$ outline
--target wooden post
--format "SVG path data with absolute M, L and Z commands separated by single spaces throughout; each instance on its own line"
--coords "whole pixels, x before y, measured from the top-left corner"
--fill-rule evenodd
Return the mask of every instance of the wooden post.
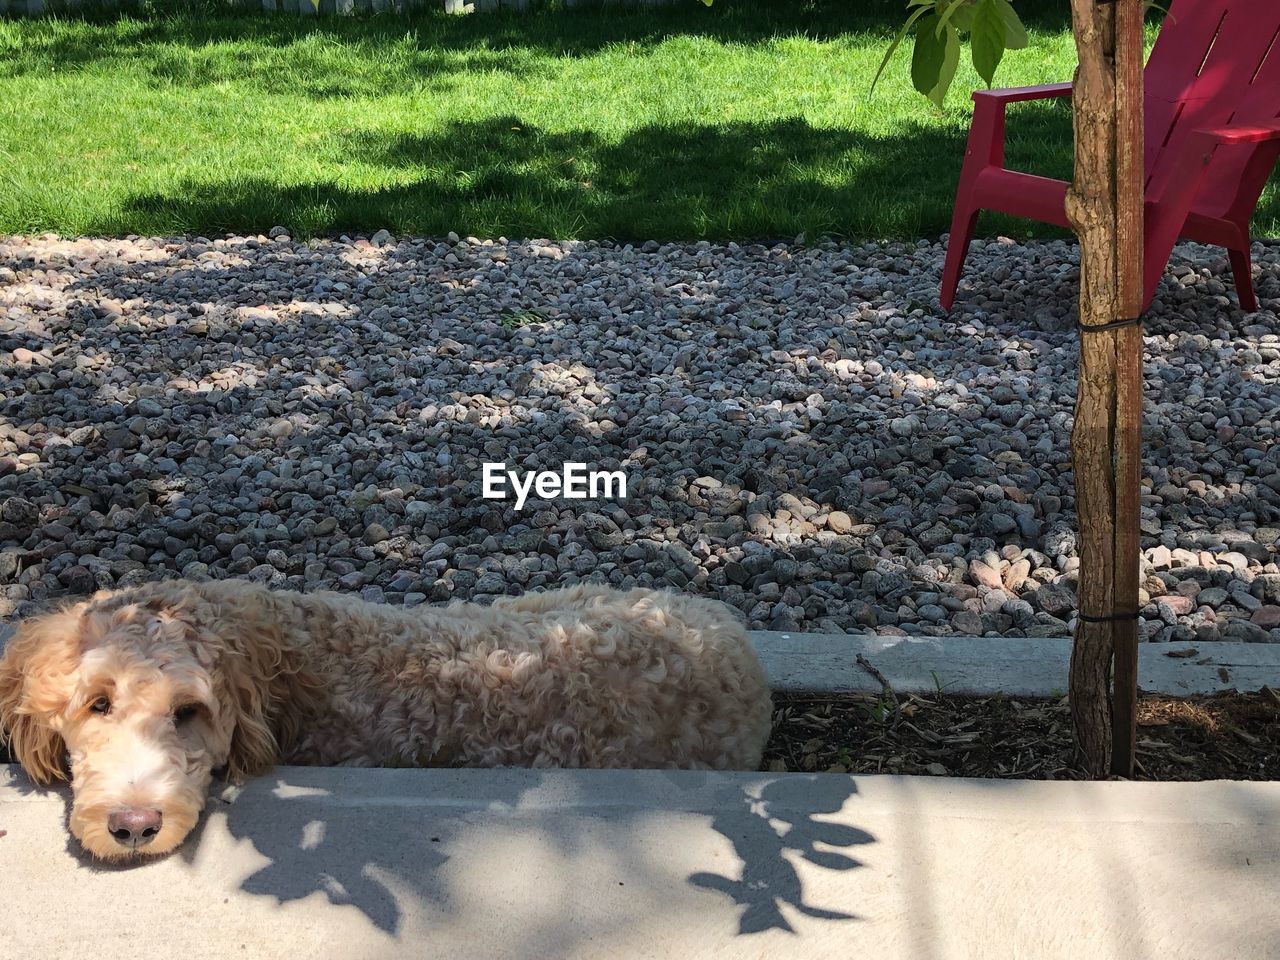
M 1132 325 L 1094 332 L 1081 331 L 1079 387 L 1072 444 L 1080 534 L 1079 619 L 1070 667 L 1070 696 L 1076 742 L 1082 763 L 1091 776 L 1132 775 L 1135 735 L 1141 448 L 1141 329 Z M 1143 173 L 1143 0 L 1070 0 L 1079 60 L 1073 92 L 1075 176 L 1067 195 L 1067 212 L 1079 238 L 1081 267 L 1079 317 L 1083 327 L 1104 325 L 1138 316 L 1142 305 Z

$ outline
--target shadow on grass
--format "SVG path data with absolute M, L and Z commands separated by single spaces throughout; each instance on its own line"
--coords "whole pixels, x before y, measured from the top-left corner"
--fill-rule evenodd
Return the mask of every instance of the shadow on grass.
M 854 130 L 815 127 L 802 118 L 712 125 L 649 125 L 611 141 L 592 131 L 553 132 L 533 127 L 515 115 L 451 124 L 433 132 L 409 135 L 364 131 L 321 146 L 337 162 L 351 161 L 380 168 L 401 185 L 369 190 L 333 182 L 282 185 L 260 177 L 179 183 L 167 191 L 138 194 L 92 228 L 94 233 L 262 232 L 279 223 L 302 235 L 387 228 L 399 233 L 437 235 L 453 230 L 483 236 L 642 239 L 789 239 L 797 234 L 869 237 L 934 236 L 948 229 L 954 188 L 964 150 L 964 125 L 934 128 L 914 124 L 897 136 L 878 137 Z M 1009 149 L 1011 166 L 1035 154 L 1037 172 L 1062 175 L 1070 168 L 1070 131 L 1067 111 L 1031 106 L 1023 111 Z M 903 188 L 903 170 L 919 170 L 921 155 L 932 159 L 932 176 Z M 982 221 L 984 230 L 1013 228 L 1014 220 L 992 215 Z M 1047 170 L 1043 159 L 1046 141 L 1063 144 Z M 1023 222 L 1017 228 L 1050 236 L 1049 228 Z
M 616 45 L 652 45 L 674 36 L 698 37 L 733 44 L 762 44 L 794 38 L 831 41 L 858 34 L 882 35 L 886 43 L 903 22 L 905 8 L 901 0 L 735 0 L 710 6 L 680 2 L 663 8 L 621 10 L 608 6 L 584 6 L 566 12 L 549 7 L 522 14 L 508 11 L 468 17 L 447 16 L 433 2 L 404 14 L 379 16 L 310 17 L 231 10 L 214 14 L 172 8 L 138 21 L 136 8 L 84 10 L 83 20 L 97 29 L 33 31 L 0 67 L 0 77 L 44 72 L 54 63 L 60 71 L 86 69 L 104 61 L 151 58 L 160 47 L 174 54 L 209 55 L 215 45 L 255 42 L 261 49 L 240 63 L 248 63 L 316 36 L 338 48 L 368 48 L 371 52 L 404 46 L 425 56 L 427 66 L 450 55 L 463 58 L 466 69 L 485 69 L 487 60 L 499 69 L 517 71 L 525 57 L 584 57 Z M 1023 0 L 1018 11 L 1030 29 L 1058 34 L 1070 30 L 1069 8 L 1058 0 Z M 208 80 L 195 74 L 179 74 L 177 78 L 196 83 Z M 515 57 L 493 58 L 495 51 L 516 53 Z
M 260 19 L 168 19 L 144 22 L 126 21 L 111 28 L 87 27 L 32 33 L 0 59 L 0 78 L 42 77 L 120 69 L 147 76 L 155 87 L 196 89 L 232 83 L 279 96 L 303 96 L 317 100 L 382 97 L 423 87 L 440 93 L 457 88 L 463 75 L 499 72 L 513 77 L 533 74 L 547 55 L 530 47 L 493 48 L 482 36 L 469 41 L 442 35 L 433 18 L 420 24 L 415 19 L 392 28 L 396 21 L 336 20 L 317 24 L 310 18 L 265 17 Z

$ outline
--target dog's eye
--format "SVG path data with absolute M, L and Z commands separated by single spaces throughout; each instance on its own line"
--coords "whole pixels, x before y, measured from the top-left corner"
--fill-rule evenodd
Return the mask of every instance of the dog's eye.
M 108 698 L 104 696 L 96 699 L 90 706 L 91 711 L 98 714 L 105 715 L 109 713 L 111 705 Z
M 198 710 L 197 704 L 185 704 L 174 709 L 173 716 L 175 723 L 182 724 L 187 722 L 194 718 Z

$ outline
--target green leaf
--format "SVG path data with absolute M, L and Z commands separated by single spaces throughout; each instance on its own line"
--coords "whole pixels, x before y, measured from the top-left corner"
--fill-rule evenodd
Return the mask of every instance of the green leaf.
M 958 65 L 960 48 L 958 35 L 954 27 L 949 24 L 941 25 L 943 32 L 939 35 L 940 18 L 934 13 L 922 19 L 917 30 L 912 65 L 912 78 L 914 87 L 941 108 L 947 91 L 954 77 Z
M 996 6 L 995 0 L 979 0 L 970 37 L 973 66 L 989 87 L 992 85 L 995 73 L 1004 54 L 1006 33 L 1004 21 Z
M 929 12 L 929 8 L 923 5 L 911 15 L 895 37 L 884 55 L 874 76 L 868 95 L 872 94 L 890 59 L 914 24 Z
M 936 32 L 940 37 L 944 25 L 952 20 L 959 13 L 970 6 L 970 0 L 950 0 L 941 13 L 938 26 Z
M 1011 50 L 1018 50 L 1025 49 L 1029 42 L 1026 30 L 1019 17 L 1009 0 L 995 0 L 995 6 L 1005 25 L 1005 48 Z
M 952 17 L 952 22 L 959 32 L 968 33 L 972 28 L 976 6 L 973 0 L 963 0 L 956 4 L 955 12 Z
M 945 41 L 938 34 L 939 18 L 936 13 L 931 13 L 920 22 L 916 35 L 911 70 L 912 81 L 916 90 L 927 96 L 936 86 L 940 77 L 945 55 Z
M 949 24 L 946 29 L 944 60 L 937 87 L 929 93 L 929 97 L 939 109 L 943 108 L 944 99 L 956 73 L 960 57 L 961 46 L 957 30 Z

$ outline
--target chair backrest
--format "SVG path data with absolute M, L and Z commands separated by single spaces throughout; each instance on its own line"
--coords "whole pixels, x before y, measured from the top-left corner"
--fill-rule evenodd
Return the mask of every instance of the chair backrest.
M 1177 0 L 1171 5 L 1145 71 L 1145 143 L 1146 195 L 1158 200 L 1176 170 L 1181 148 L 1193 130 L 1233 123 L 1272 122 L 1280 115 L 1280 0 Z M 1257 202 L 1270 171 L 1250 162 L 1258 148 L 1250 144 L 1218 149 L 1193 209 L 1216 216 L 1248 216 Z

